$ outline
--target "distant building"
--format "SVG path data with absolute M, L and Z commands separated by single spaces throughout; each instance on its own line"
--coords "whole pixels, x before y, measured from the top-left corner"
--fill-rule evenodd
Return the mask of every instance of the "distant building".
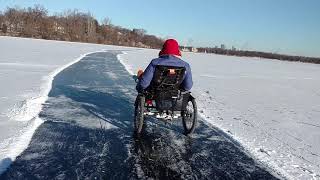
M 226 49 L 226 46 L 223 44 L 221 44 L 221 49 Z
M 236 51 L 237 50 L 233 45 L 232 47 L 232 51 Z
M 183 47 L 181 50 L 181 51 L 186 52 L 198 52 L 198 49 L 194 47 Z
M 198 52 L 198 49 L 194 47 L 192 47 L 191 50 L 191 52 Z
M 183 47 L 181 50 L 184 52 L 190 52 L 190 49 L 187 47 Z

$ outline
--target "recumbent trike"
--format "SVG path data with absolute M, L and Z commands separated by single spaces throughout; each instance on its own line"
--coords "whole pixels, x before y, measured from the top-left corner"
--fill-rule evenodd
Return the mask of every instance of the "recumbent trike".
M 182 119 L 182 122 L 185 134 L 189 134 L 193 132 L 196 126 L 197 120 L 197 106 L 194 98 L 189 91 L 181 90 L 180 86 L 183 80 L 186 71 L 184 67 L 178 67 L 158 65 L 155 70 L 154 76 L 150 86 L 144 91 L 138 94 L 135 103 L 134 121 L 134 125 L 135 133 L 140 134 L 144 125 L 145 117 L 154 117 L 168 122 L 174 120 L 178 119 Z M 138 79 L 139 80 L 137 76 L 133 76 L 137 83 Z

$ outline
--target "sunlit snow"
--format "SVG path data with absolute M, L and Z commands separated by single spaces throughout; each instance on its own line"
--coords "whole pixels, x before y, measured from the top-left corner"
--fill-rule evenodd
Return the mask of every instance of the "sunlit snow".
M 259 160 L 267 164 L 274 170 L 290 179 L 320 179 L 320 73 L 320 65 L 255 58 L 224 56 L 211 54 L 189 53 L 183 53 L 183 59 L 190 63 L 193 74 L 194 85 L 192 92 L 197 99 L 200 114 L 204 119 L 228 133 L 241 143 L 251 153 Z M 151 59 L 157 57 L 158 50 L 138 50 L 124 53 L 118 57 L 130 73 L 135 73 L 139 69 L 145 69 Z

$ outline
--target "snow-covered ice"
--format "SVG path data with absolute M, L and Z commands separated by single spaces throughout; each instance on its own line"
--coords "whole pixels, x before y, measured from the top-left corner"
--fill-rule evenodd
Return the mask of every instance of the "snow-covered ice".
M 253 58 L 224 56 L 209 54 L 183 53 L 183 57 L 191 64 L 194 81 L 193 93 L 197 99 L 200 114 L 204 119 L 228 133 L 241 143 L 249 152 L 279 173 L 290 179 L 320 179 L 320 104 L 320 65 Z M 64 68 L 78 60 L 81 55 L 91 52 L 106 50 L 123 50 L 127 53 L 118 56 L 119 60 L 131 74 L 135 73 L 139 68 L 143 69 L 147 66 L 151 59 L 157 56 L 159 50 L 141 50 L 122 47 L 88 44 L 5 37 L 0 37 L 0 138 L 0 172 L 4 170 L 27 146 L 35 130 L 42 122 L 38 115 L 50 89 L 53 77 Z M 110 77 L 117 77 L 113 74 L 109 74 Z
M 211 54 L 189 53 L 183 53 L 183 59 L 190 63 L 193 73 L 194 85 L 192 92 L 196 96 L 200 114 L 204 119 L 228 133 L 242 144 L 248 151 L 275 171 L 289 179 L 320 179 L 320 73 L 320 65 L 255 58 L 224 56 Z M 127 52 L 119 56 L 120 61 L 132 75 L 139 69 L 145 69 L 151 59 L 157 57 L 158 50 L 139 50 Z
M 22 38 L 5 37 L 0 36 L 0 82 L 1 86 L 0 93 L 0 173 L 4 171 L 10 164 L 28 145 L 33 134 L 36 129 L 43 121 L 37 116 L 42 107 L 42 103 L 44 103 L 51 88 L 51 83 L 55 75 L 65 68 L 79 60 L 84 55 L 91 52 L 107 50 L 123 50 L 128 48 L 123 47 L 99 45 L 82 43 L 78 43 L 51 41 Z

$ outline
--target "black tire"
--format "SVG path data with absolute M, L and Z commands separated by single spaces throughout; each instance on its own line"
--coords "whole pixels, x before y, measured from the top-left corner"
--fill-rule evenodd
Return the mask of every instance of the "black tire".
M 187 110 L 183 111 L 182 112 L 182 121 L 184 129 L 184 133 L 187 135 L 193 133 L 196 127 L 197 123 L 197 106 L 194 98 L 190 98 L 188 101 Z
M 135 107 L 134 124 L 134 130 L 136 134 L 140 134 L 142 130 L 144 121 L 144 112 L 145 106 L 144 108 L 145 101 L 145 97 L 140 95 L 138 95 L 136 99 Z

